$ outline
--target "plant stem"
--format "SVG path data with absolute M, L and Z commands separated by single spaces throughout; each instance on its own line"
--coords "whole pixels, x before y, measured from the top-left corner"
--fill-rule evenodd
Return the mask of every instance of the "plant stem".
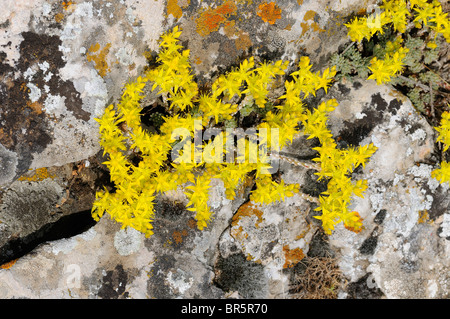
M 307 169 L 313 169 L 317 171 L 321 171 L 321 167 L 320 164 L 319 164 L 308 162 L 301 161 L 287 156 L 281 155 L 279 153 L 271 152 L 270 156 L 274 156 L 274 157 L 294 165 L 296 166 L 303 167 Z
M 418 86 L 424 90 L 428 92 L 431 89 L 422 83 L 411 79 L 400 74 L 399 76 L 398 74 L 398 78 L 416 85 L 417 86 Z
M 432 86 L 432 82 L 430 80 L 429 84 L 430 94 L 430 112 L 431 116 L 435 117 L 434 116 L 434 105 L 433 101 L 434 99 Z
M 356 42 L 352 42 L 351 44 L 347 46 L 345 50 L 340 54 L 343 55 L 344 55 L 346 51 L 348 51 L 355 43 Z

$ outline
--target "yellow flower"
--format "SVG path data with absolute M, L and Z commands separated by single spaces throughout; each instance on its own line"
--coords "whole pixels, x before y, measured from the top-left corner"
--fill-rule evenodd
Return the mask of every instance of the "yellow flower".
M 436 169 L 431 172 L 431 177 L 435 178 L 436 179 L 441 183 L 443 183 L 450 182 L 450 163 L 444 161 L 440 163 L 440 168 Z
M 439 127 L 435 127 L 436 130 L 439 134 L 437 140 L 438 142 L 442 142 L 444 145 L 444 151 L 447 151 L 450 145 L 450 113 L 446 111 L 442 113 L 441 118 L 440 125 Z
M 385 61 L 377 59 L 375 56 L 371 61 L 371 66 L 368 67 L 372 74 L 367 78 L 376 80 L 377 84 L 381 84 L 390 81 L 390 78 L 392 74 L 385 62 Z
M 348 29 L 348 34 L 351 40 L 356 42 L 360 42 L 361 41 L 365 38 L 370 38 L 371 35 L 366 18 L 361 18 L 355 17 L 350 23 L 344 24 Z

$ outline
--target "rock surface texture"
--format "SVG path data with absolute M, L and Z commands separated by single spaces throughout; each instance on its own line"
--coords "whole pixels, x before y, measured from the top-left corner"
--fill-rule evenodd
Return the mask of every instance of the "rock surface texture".
M 237 63 L 239 58 L 255 55 L 269 60 L 282 59 L 296 61 L 300 55 L 308 55 L 318 68 L 324 66 L 329 56 L 348 41 L 342 22 L 353 13 L 369 8 L 376 1 L 356 0 L 328 1 L 282 1 L 272 2 L 233 0 L 224 1 L 156 0 L 108 1 L 65 1 L 37 0 L 22 2 L 3 0 L 0 16 L 0 265 L 0 298 L 294 298 L 298 295 L 299 279 L 307 273 L 304 268 L 328 257 L 339 272 L 339 298 L 448 298 L 450 290 L 450 190 L 429 176 L 434 167 L 435 130 L 416 112 L 409 100 L 389 86 L 369 81 L 338 82 L 328 91 L 306 101 L 312 107 L 323 99 L 335 98 L 340 105 L 330 115 L 330 128 L 340 147 L 374 144 L 379 148 L 367 164 L 353 173 L 356 178 L 369 181 L 364 198 L 355 198 L 351 207 L 363 217 L 364 229 L 357 234 L 338 224 L 332 235 L 326 237 L 314 215 L 317 204 L 298 193 L 282 203 L 254 207 L 248 200 L 250 187 L 244 188 L 233 201 L 226 199 L 222 180 L 213 180 L 209 203 L 215 215 L 211 223 L 204 231 L 198 230 L 192 213 L 185 209 L 187 200 L 181 189 L 156 197 L 154 235 L 149 238 L 132 229 L 122 229 L 106 215 L 95 224 L 89 217 L 96 190 L 109 181 L 103 167 L 96 120 L 108 104 L 116 102 L 126 81 L 137 77 L 157 53 L 159 35 L 175 25 L 181 25 L 183 45 L 190 50 L 193 71 L 198 81 L 204 84 Z M 299 183 L 304 194 L 316 199 L 327 187 L 315 177 L 314 171 L 282 159 L 279 173 L 287 183 Z M 286 158 L 309 160 L 315 157 L 314 140 L 299 137 L 282 152 Z

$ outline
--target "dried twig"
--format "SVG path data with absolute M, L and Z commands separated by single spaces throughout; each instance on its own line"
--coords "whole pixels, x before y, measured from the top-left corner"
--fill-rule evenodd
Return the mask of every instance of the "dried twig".
M 271 151 L 270 155 L 276 158 L 297 166 L 302 167 L 308 169 L 313 169 L 317 171 L 321 171 L 321 167 L 320 164 L 310 162 L 300 161 L 300 160 L 285 156 L 278 153 L 272 152 Z
M 290 287 L 294 298 L 315 299 L 330 299 L 337 298 L 337 294 L 339 290 L 345 287 L 345 279 L 334 258 L 330 257 L 314 257 L 305 259 L 306 262 L 300 262 L 305 266 L 305 270 L 303 272 L 296 274 L 293 285 Z
M 430 80 L 429 84 L 430 98 L 430 112 L 431 116 L 434 116 L 434 99 L 432 86 L 432 82 Z

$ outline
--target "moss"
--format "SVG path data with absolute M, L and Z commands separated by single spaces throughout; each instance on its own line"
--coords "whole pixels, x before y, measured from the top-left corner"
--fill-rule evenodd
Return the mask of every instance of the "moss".
M 378 237 L 372 234 L 371 236 L 364 240 L 364 241 L 359 249 L 360 253 L 364 255 L 373 255 L 377 246 L 378 242 Z
M 368 273 L 357 281 L 358 282 L 353 282 L 348 285 L 347 291 L 349 299 L 380 299 L 385 297 L 383 293 L 376 285 L 373 281 L 371 273 Z M 370 281 L 371 285 L 367 285 Z

